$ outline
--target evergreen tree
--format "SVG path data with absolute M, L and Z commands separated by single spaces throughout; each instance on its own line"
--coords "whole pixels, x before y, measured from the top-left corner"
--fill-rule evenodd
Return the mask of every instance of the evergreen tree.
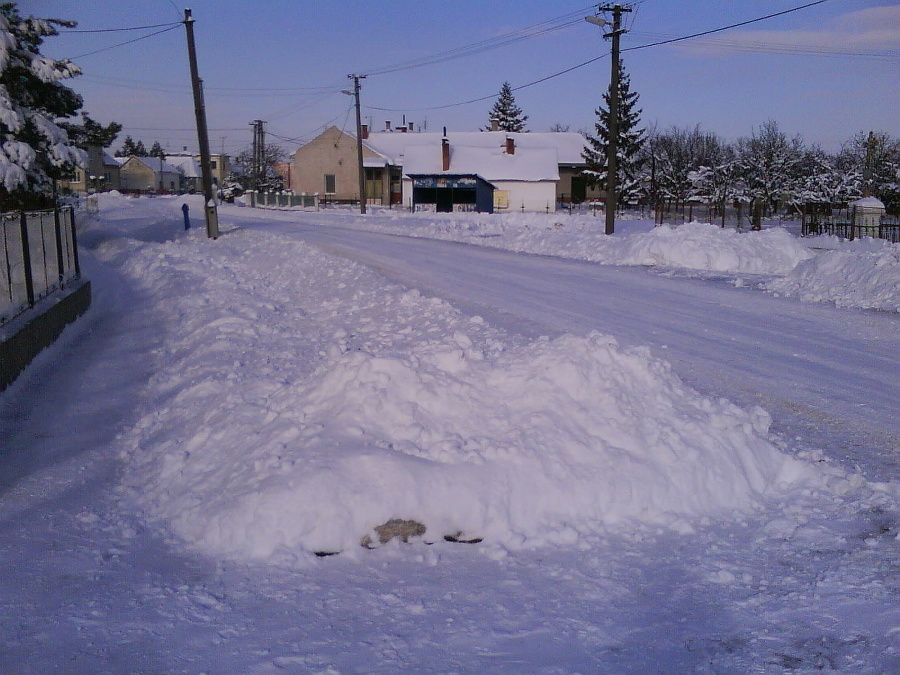
M 82 112 L 82 121 L 80 125 L 73 122 L 63 122 L 58 125 L 65 130 L 71 142 L 79 148 L 98 147 L 107 148 L 114 142 L 122 128 L 121 123 L 113 122 L 105 126 L 90 117 L 87 112 Z
M 149 155 L 142 141 L 138 140 L 136 143 L 130 135 L 126 135 L 122 148 L 116 152 L 116 156 L 123 157 L 137 156 L 138 157 L 145 157 Z
M 500 130 L 508 132 L 526 132 L 525 124 L 528 119 L 528 115 L 523 115 L 523 111 L 516 105 L 511 86 L 508 82 L 503 82 L 499 96 L 490 113 L 489 124 L 484 130 L 491 131 L 495 120 Z
M 86 162 L 85 154 L 74 146 L 56 120 L 74 116 L 82 106 L 82 98 L 59 81 L 80 75 L 80 69 L 67 60 L 59 61 L 42 56 L 39 51 L 45 37 L 58 35 L 57 26 L 73 27 L 74 22 L 55 19 L 21 18 L 14 2 L 0 3 L 0 209 L 4 210 L 48 204 L 53 180 L 62 176 L 76 166 L 83 166 Z
M 619 98 L 617 146 L 617 182 L 620 203 L 634 202 L 639 194 L 639 172 L 642 162 L 641 149 L 645 141 L 643 128 L 639 128 L 641 109 L 637 108 L 639 95 L 630 89 L 630 78 L 620 60 L 619 67 Z M 603 105 L 596 110 L 597 120 L 595 124 L 596 136 L 587 135 L 588 146 L 583 153 L 587 166 L 584 174 L 592 185 L 606 186 L 607 177 L 607 148 L 609 143 L 610 95 L 607 90 L 603 96 Z
M 162 160 L 165 160 L 166 154 L 160 143 L 157 140 L 150 149 L 149 156 L 153 157 L 157 157 Z

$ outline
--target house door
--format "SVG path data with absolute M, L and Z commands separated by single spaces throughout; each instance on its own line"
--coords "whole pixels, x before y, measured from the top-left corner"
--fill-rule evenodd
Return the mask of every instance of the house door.
M 440 188 L 435 190 L 435 194 L 436 212 L 442 212 L 449 213 L 453 211 L 453 196 L 452 198 L 453 190 L 450 188 Z
M 587 179 L 583 176 L 573 176 L 571 183 L 571 202 L 575 204 L 579 204 L 586 201 L 587 189 Z

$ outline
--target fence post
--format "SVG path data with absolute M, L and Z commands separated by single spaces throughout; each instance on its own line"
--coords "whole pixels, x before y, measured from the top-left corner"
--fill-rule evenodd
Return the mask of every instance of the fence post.
M 26 293 L 29 308 L 33 307 L 35 303 L 31 264 L 31 259 L 30 250 L 27 227 L 27 217 L 24 209 L 20 214 L 21 237 L 23 253 L 23 264 L 25 277 Z
M 60 210 L 57 206 L 54 210 L 54 219 L 56 246 L 58 271 L 58 282 L 59 288 L 62 288 L 65 276 L 65 263 L 62 250 L 62 240 L 60 218 Z

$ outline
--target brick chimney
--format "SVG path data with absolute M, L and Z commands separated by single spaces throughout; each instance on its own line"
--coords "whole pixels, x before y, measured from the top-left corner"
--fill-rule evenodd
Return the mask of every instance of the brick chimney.
M 500 130 L 499 125 L 499 119 L 495 117 L 491 117 L 491 131 L 498 131 Z
M 515 155 L 515 142 L 514 137 L 510 136 L 506 136 L 506 141 L 505 150 L 508 155 Z
M 368 124 L 361 124 L 361 136 L 362 140 L 364 140 L 368 139 L 369 135 L 369 128 Z
M 442 170 L 447 172 L 450 168 L 450 143 L 449 139 L 446 135 L 446 130 L 445 134 L 442 140 Z
M 391 131 L 391 122 L 390 120 L 386 120 L 385 123 L 385 131 Z

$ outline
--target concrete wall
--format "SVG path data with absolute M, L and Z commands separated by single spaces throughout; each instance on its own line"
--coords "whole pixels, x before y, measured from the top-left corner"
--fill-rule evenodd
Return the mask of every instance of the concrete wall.
M 91 302 L 91 285 L 89 281 L 83 280 L 73 287 L 44 300 L 31 310 L 0 330 L 0 392 L 7 388 L 40 352 L 55 341 L 66 326 L 87 311 Z

